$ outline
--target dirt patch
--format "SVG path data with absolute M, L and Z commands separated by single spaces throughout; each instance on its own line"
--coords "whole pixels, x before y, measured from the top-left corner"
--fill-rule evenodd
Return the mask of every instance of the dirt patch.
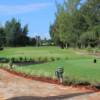
M 11 73 L 12 74 L 22 77 L 33 80 L 45 82 L 53 84 L 60 84 L 58 80 L 47 77 L 42 77 L 34 76 L 30 76 L 23 73 L 17 72 L 13 70 L 5 69 L 7 68 L 1 68 L 4 70 Z
M 1 68 L 4 70 L 12 74 L 25 78 L 32 80 L 34 80 L 48 83 L 60 85 L 66 86 L 66 84 L 62 85 L 64 84 L 60 84 L 60 82 L 58 80 L 47 77 L 43 77 L 33 76 L 28 75 L 24 73 L 13 71 L 15 70 L 10 70 L 5 68 Z M 87 84 L 79 85 L 73 85 L 71 84 L 72 87 L 75 88 L 73 87 L 77 88 L 81 88 L 79 89 L 83 88 L 87 90 L 88 88 L 88 90 L 92 90 L 98 92 L 96 91 L 100 91 L 100 88 L 96 88 L 99 86 L 95 87 L 97 86 L 85 85 Z M 70 86 L 70 85 L 69 84 L 69 86 Z
M 94 92 L 94 91 L 82 88 L 77 88 L 69 86 L 65 86 L 53 84 L 51 84 L 43 82 L 32 80 L 21 77 L 17 75 L 12 74 L 6 71 L 0 69 L 0 96 L 3 97 L 3 100 L 72 100 L 70 99 L 75 100 L 100 100 L 100 92 Z

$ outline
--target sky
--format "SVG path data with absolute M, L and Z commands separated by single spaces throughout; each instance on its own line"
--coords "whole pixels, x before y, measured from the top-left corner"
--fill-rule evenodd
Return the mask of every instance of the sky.
M 56 7 L 55 0 L 0 0 L 0 25 L 3 25 L 7 20 L 11 20 L 12 18 L 16 18 L 18 20 L 22 23 L 22 27 L 23 26 L 27 24 L 28 24 L 29 31 L 28 34 L 30 37 L 33 37 L 37 35 L 41 36 L 41 38 L 50 38 L 49 33 L 49 29 L 50 23 L 51 25 L 54 21 L 55 17 Z M 57 2 L 62 3 L 63 3 L 64 0 L 57 0 Z

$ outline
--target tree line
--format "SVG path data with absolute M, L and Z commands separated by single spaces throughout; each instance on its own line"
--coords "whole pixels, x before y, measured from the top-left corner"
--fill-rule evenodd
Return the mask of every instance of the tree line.
M 4 25 L 5 26 L 0 26 L 0 46 L 26 46 L 24 45 L 28 44 L 29 39 L 27 35 L 28 33 L 28 25 L 26 25 L 23 27 L 22 28 L 21 23 L 14 18 L 10 21 L 6 21 Z
M 84 2 L 81 1 L 83 0 L 64 0 L 66 1 L 62 4 L 60 4 L 56 3 L 57 7 L 57 10 L 55 14 L 55 18 L 54 23 L 50 25 L 50 29 L 49 32 L 52 39 L 55 43 L 57 45 L 61 46 L 62 48 L 67 47 L 77 47 L 81 48 L 85 47 L 95 47 L 100 46 L 100 0 L 87 0 Z
M 5 26 L 0 26 L 0 47 L 8 46 L 13 47 L 21 46 L 25 46 L 29 45 L 27 46 L 32 45 L 32 46 L 41 45 L 39 44 L 40 42 L 40 36 L 32 37 L 32 38 L 28 36 L 28 25 L 26 25 L 22 27 L 21 23 L 19 22 L 21 21 L 18 21 L 14 18 L 13 17 L 10 21 L 6 21 L 4 25 Z
M 24 25 L 22 28 L 22 26 L 20 22 L 21 21 L 18 21 L 14 18 L 13 17 L 10 21 L 6 21 L 4 25 L 2 26 L 0 26 L 0 47 L 2 51 L 2 47 L 7 46 L 13 47 L 24 46 L 36 46 L 38 47 L 44 45 L 44 46 L 47 45 L 51 45 L 52 41 L 50 39 L 46 39 L 45 37 L 45 39 L 41 39 L 41 38 L 40 36 L 30 37 L 28 35 L 28 25 Z

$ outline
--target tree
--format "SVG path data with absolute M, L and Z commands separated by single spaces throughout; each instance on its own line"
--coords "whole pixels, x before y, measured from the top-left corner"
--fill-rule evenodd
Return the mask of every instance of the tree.
M 92 40 L 92 44 L 96 45 L 95 46 L 99 45 L 99 41 L 98 43 L 99 39 L 100 41 L 99 37 L 100 39 L 99 31 L 100 33 L 99 27 L 100 29 L 100 1 L 98 0 L 87 0 L 87 2 L 81 7 L 80 12 L 82 13 L 82 17 L 83 16 L 86 23 L 88 27 L 86 27 L 88 28 L 84 31 L 88 33 L 88 38 L 89 38 L 88 42 L 91 43 Z
M 87 47 L 87 45 L 93 47 L 98 46 L 100 43 L 100 34 L 99 36 L 100 30 L 100 0 L 85 0 L 87 1 L 81 4 L 81 0 L 68 0 L 63 3 L 65 4 L 57 4 L 57 10 L 54 23 L 51 26 L 50 24 L 50 28 L 49 32 L 52 39 L 57 45 L 57 42 L 60 46 L 60 44 L 68 47 L 68 46 L 77 47 Z
M 24 46 L 29 44 L 29 37 L 27 36 L 28 32 L 28 25 L 26 25 L 22 28 L 21 29 L 22 31 L 19 35 L 18 39 L 19 41 L 19 45 Z
M 28 44 L 29 39 L 27 35 L 28 33 L 28 25 L 26 25 L 23 27 L 21 27 L 21 23 L 14 18 L 10 21 L 7 21 L 5 24 L 5 28 L 4 29 L 6 36 L 6 40 L 7 46 L 24 46 Z
M 0 27 L 0 47 L 1 49 L 3 45 L 4 47 L 5 41 L 5 37 L 4 28 L 2 27 Z
M 29 39 L 30 43 L 29 41 L 29 45 L 34 46 L 36 46 L 36 38 L 33 37 Z
M 54 41 L 57 41 L 57 43 L 61 44 L 62 49 L 64 47 L 65 47 L 66 44 L 67 46 L 72 42 L 70 41 L 75 41 L 72 43 L 76 42 L 76 37 L 73 33 L 74 31 L 74 27 L 73 29 L 74 25 L 73 23 L 75 20 L 76 19 L 72 16 L 76 13 L 77 9 L 77 5 L 78 5 L 80 0 L 68 0 L 66 3 L 65 1 L 63 5 L 57 4 L 57 6 L 56 19 L 54 23 L 54 24 L 50 26 L 50 34 Z M 74 37 L 71 36 L 73 35 Z
M 41 37 L 40 36 L 36 36 L 36 45 L 37 47 L 41 46 Z

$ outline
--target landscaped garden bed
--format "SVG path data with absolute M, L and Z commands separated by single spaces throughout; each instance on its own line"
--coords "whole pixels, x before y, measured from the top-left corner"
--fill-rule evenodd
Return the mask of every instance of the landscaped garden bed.
M 66 85 L 81 86 L 90 87 L 94 88 L 95 87 L 99 89 L 100 87 L 100 60 L 98 57 L 97 59 L 97 63 L 94 63 L 93 60 L 94 59 L 92 55 L 85 55 L 78 54 L 72 49 L 67 49 L 62 50 L 55 47 L 44 48 L 40 47 L 39 49 L 35 48 L 28 47 L 28 50 L 26 46 L 25 48 L 9 48 L 4 50 L 0 55 L 3 57 L 9 58 L 14 60 L 14 67 L 13 69 L 9 69 L 9 62 L 7 63 L 1 63 L 0 65 L 4 68 L 8 70 L 8 69 L 12 72 L 13 70 L 15 74 L 16 71 L 18 74 L 23 74 L 22 76 L 32 77 L 45 78 L 49 80 L 53 80 L 55 84 L 56 77 L 55 76 L 55 72 L 56 68 L 61 67 L 65 68 L 64 69 L 64 84 L 62 85 Z M 80 52 L 82 52 L 81 49 Z M 31 55 L 30 53 L 31 51 Z M 16 58 L 15 56 L 16 54 Z M 43 60 L 44 59 L 46 60 Z M 41 62 L 42 61 L 44 62 Z
M 14 70 L 2 67 L 0 68 L 15 75 L 17 75 L 25 78 L 39 81 L 46 82 L 54 84 L 60 84 L 58 80 L 57 79 L 53 79 L 49 77 L 45 77 L 37 76 L 32 76 L 24 73 L 18 72 Z
M 77 85 L 72 84 L 68 84 L 70 82 L 67 82 L 67 84 L 64 84 L 65 83 L 61 84 L 57 79 L 53 79 L 49 77 L 45 77 L 33 76 L 28 75 L 24 73 L 18 72 L 14 70 L 9 69 L 2 67 L 0 68 L 12 74 L 22 77 L 29 79 L 38 81 L 45 82 L 53 84 L 56 84 L 66 86 L 70 86 L 78 88 L 82 89 L 81 88 L 92 90 L 97 92 L 98 91 L 99 92 L 100 90 L 100 86 L 90 86 L 92 85 L 85 83 L 87 84 L 82 83 L 84 84 L 75 84 Z

